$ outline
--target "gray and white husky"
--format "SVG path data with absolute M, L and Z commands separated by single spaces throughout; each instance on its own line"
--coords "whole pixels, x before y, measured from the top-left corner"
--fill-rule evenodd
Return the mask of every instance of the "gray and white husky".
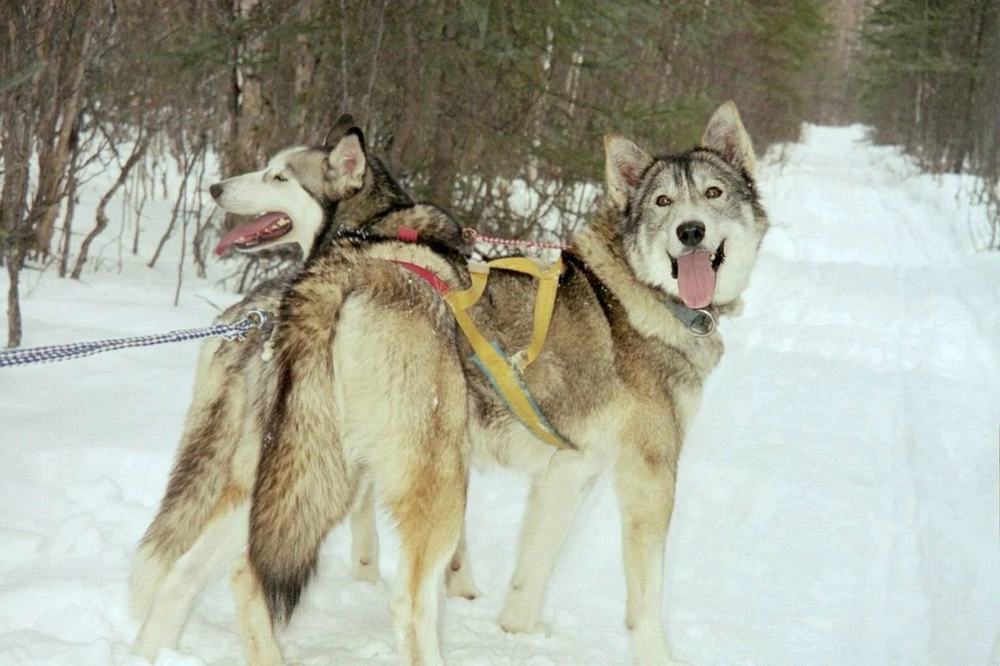
M 253 664 L 275 666 L 283 662 L 270 626 L 290 616 L 316 567 L 319 545 L 329 530 L 346 518 L 370 484 L 397 524 L 402 548 L 392 609 L 402 661 L 407 665 L 441 666 L 437 621 L 439 579 L 462 537 L 470 463 L 476 459 L 523 469 L 533 478 L 517 564 L 499 623 L 508 632 L 539 631 L 545 588 L 574 516 L 600 473 L 614 472 L 622 517 L 627 606 L 625 616 L 638 666 L 672 665 L 661 616 L 665 540 L 671 516 L 680 448 L 700 405 L 703 383 L 724 352 L 721 337 L 709 320 L 737 312 L 768 223 L 753 182 L 754 151 L 734 104 L 726 103 L 711 117 L 700 146 L 680 154 L 652 156 L 620 136 L 605 139 L 607 195 L 563 257 L 565 264 L 545 346 L 523 377 L 542 413 L 572 447 L 558 450 L 540 441 L 514 415 L 473 360 L 473 351 L 437 290 L 395 262 L 416 264 L 458 290 L 472 284 L 463 255 L 388 239 L 343 238 L 298 274 L 281 301 L 281 324 L 273 337 L 274 355 L 250 388 L 258 418 L 245 421 L 267 445 L 260 453 L 250 514 L 248 566 L 235 576 L 242 626 Z M 468 311 L 484 335 L 510 353 L 526 348 L 533 337 L 534 279 L 507 270 L 491 270 L 483 298 Z M 399 339 L 406 339 L 406 354 L 399 353 Z
M 175 462 L 161 506 L 139 546 L 131 580 L 132 609 L 142 625 L 133 650 L 152 661 L 161 648 L 176 648 L 184 625 L 198 594 L 226 564 L 233 564 L 245 548 L 248 496 L 254 485 L 260 441 L 247 391 L 276 323 L 280 300 L 299 268 L 285 275 L 262 283 L 217 318 L 218 323 L 236 322 L 257 308 L 268 313 L 268 323 L 243 342 L 208 341 L 202 346 L 193 398 Z M 333 238 L 346 230 L 370 236 L 396 236 L 400 225 L 416 230 L 422 241 L 465 252 L 460 225 L 437 207 L 417 203 L 401 188 L 378 158 L 366 152 L 363 135 L 349 116 L 341 117 L 322 147 L 294 147 L 276 154 L 263 170 L 237 176 L 211 186 L 210 194 L 227 212 L 255 217 L 225 234 L 215 251 L 220 255 L 230 248 L 249 253 L 297 243 L 308 265 L 333 247 Z M 352 566 L 355 579 L 373 582 L 378 579 L 378 539 L 371 491 L 362 492 L 352 515 Z M 461 549 L 449 579 L 449 593 L 470 598 L 476 595 Z

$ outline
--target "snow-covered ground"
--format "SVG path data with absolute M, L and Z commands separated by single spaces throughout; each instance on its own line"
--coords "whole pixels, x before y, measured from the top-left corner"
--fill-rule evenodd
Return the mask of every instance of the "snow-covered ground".
M 959 179 L 920 177 L 896 151 L 864 145 L 862 128 L 809 128 L 781 166 L 765 165 L 761 185 L 775 226 L 764 246 L 744 317 L 723 324 L 728 352 L 706 389 L 701 417 L 686 443 L 668 552 L 664 617 L 675 655 L 695 665 L 970 666 L 996 664 L 1000 653 L 1000 458 L 1000 255 L 974 252 L 968 228 L 982 223 L 986 214 L 957 195 Z M 160 500 L 191 391 L 197 344 L 189 343 L 106 354 L 69 363 L 0 370 L 0 665 L 142 664 L 127 651 L 137 628 L 125 609 L 130 555 Z M 480 599 L 446 601 L 443 646 L 450 664 L 472 666 L 622 665 L 628 663 L 618 517 L 612 486 L 603 481 L 585 505 L 552 581 L 546 614 L 551 636 L 508 636 L 494 624 L 513 565 L 527 483 L 509 472 L 474 476 L 469 511 L 469 543 Z M 236 298 L 188 276 L 179 307 L 173 308 L 176 243 L 161 268 L 150 270 L 126 253 L 122 273 L 86 274 L 83 284 L 27 273 L 30 296 L 24 301 L 26 347 L 205 325 L 219 306 Z M 382 582 L 377 587 L 350 580 L 347 530 L 336 531 L 324 548 L 320 574 L 283 640 L 288 658 L 311 666 L 396 664 L 388 605 L 396 539 L 383 519 Z M 159 666 L 242 664 L 226 577 L 220 575 L 193 612 L 180 652 L 160 654 Z

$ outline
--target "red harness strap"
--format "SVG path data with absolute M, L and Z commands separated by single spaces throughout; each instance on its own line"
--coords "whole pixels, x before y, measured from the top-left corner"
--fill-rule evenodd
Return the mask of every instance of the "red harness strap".
M 435 274 L 429 270 L 421 266 L 408 262 L 397 260 L 391 260 L 395 263 L 424 279 L 433 287 L 443 295 L 448 294 L 451 290 L 450 286 L 442 280 Z
M 451 287 L 431 271 L 421 266 L 412 263 L 399 260 L 391 260 L 395 263 L 424 279 L 426 281 L 440 293 L 444 295 L 451 291 Z M 400 225 L 398 232 L 398 239 L 405 242 L 418 242 L 418 234 L 417 230 Z
M 400 226 L 398 229 L 398 240 L 406 242 L 417 242 L 419 238 L 418 230 L 404 226 Z

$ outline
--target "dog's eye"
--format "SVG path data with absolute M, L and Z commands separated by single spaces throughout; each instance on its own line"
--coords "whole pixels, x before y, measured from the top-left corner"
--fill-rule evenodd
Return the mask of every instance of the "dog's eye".
M 289 179 L 288 178 L 280 174 L 276 174 L 274 177 L 275 180 L 279 182 L 285 182 Z
M 710 199 L 719 198 L 722 194 L 722 190 L 719 188 L 714 186 L 708 188 L 705 192 L 705 196 Z
M 670 198 L 665 195 L 659 195 L 656 200 L 656 205 L 662 207 L 668 206 L 673 202 Z

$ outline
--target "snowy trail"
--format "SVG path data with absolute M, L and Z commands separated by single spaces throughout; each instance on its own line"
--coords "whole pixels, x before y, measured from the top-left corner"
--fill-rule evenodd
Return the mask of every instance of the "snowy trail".
M 991 664 L 1000 618 L 1000 553 L 997 512 L 997 440 L 1000 411 L 997 370 L 1000 335 L 1000 271 L 994 257 L 977 256 L 964 246 L 966 218 L 946 186 L 925 177 L 909 179 L 891 150 L 849 147 L 859 131 L 812 128 L 806 145 L 793 147 L 784 171 L 764 179 L 768 208 L 776 224 L 754 283 L 746 316 L 734 322 L 727 355 L 704 398 L 705 410 L 684 457 L 674 545 L 674 626 L 690 621 L 705 630 L 677 641 L 679 650 L 697 663 Z M 741 402 L 750 413 L 711 412 Z M 718 561 L 706 567 L 704 552 L 716 550 Z M 713 568 L 722 574 L 706 589 Z
M 724 323 L 727 354 L 705 391 L 703 409 L 682 456 L 677 505 L 669 543 L 664 617 L 675 654 L 694 665 L 971 666 L 995 664 L 1000 644 L 1000 459 L 1000 257 L 972 251 L 967 226 L 986 214 L 956 195 L 959 179 L 918 176 L 894 150 L 863 145 L 861 128 L 808 128 L 804 143 L 788 147 L 786 165 L 764 167 L 760 184 L 775 227 L 764 245 L 744 316 Z M 160 498 L 190 394 L 197 345 L 175 345 L 107 354 L 70 363 L 2 371 L 0 375 L 0 664 L 143 664 L 127 652 L 138 626 L 128 618 L 125 601 L 129 557 Z M 605 479 L 585 504 L 552 581 L 546 613 L 552 636 L 507 636 L 494 623 L 510 576 L 527 485 L 521 477 L 501 471 L 474 476 L 469 507 L 469 541 L 479 600 L 448 600 L 444 615 L 444 649 L 451 665 L 608 666 L 628 663 L 618 517 L 612 487 Z M 181 308 L 171 308 L 173 268 L 150 272 L 138 262 L 125 268 L 129 280 L 97 274 L 84 286 L 44 276 L 25 305 L 28 346 L 203 325 L 214 312 L 201 297 L 222 305 L 234 299 L 202 285 L 183 290 Z M 347 530 L 335 532 L 324 548 L 320 574 L 283 639 L 288 657 L 307 666 L 396 664 L 388 605 L 396 539 L 383 520 L 382 582 L 375 587 L 349 580 Z M 242 664 L 227 581 L 220 575 L 194 611 L 180 652 L 161 654 L 159 666 Z

